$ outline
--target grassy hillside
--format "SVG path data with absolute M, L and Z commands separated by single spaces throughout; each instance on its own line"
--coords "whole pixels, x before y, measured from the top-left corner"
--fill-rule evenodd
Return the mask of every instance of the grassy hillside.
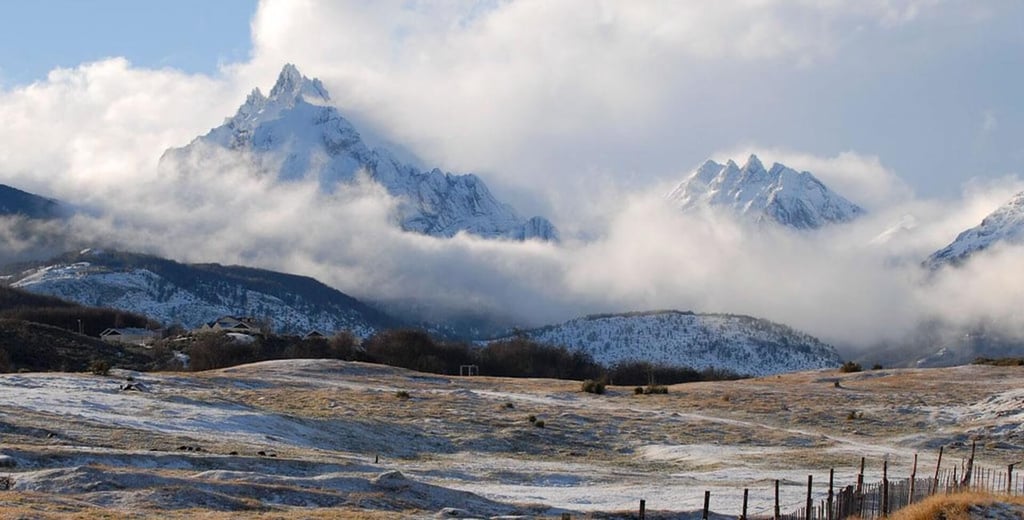
M 18 320 L 44 324 L 72 331 L 81 331 L 84 335 L 96 337 L 107 328 L 137 327 L 154 329 L 159 328 L 160 324 L 144 316 L 116 309 L 83 306 L 54 297 L 34 294 L 26 291 L 10 287 L 0 287 L 0 319 Z
M 153 364 L 155 357 L 144 349 L 109 344 L 101 340 L 52 326 L 20 320 L 0 319 L 0 372 L 31 371 L 86 371 L 94 361 L 104 361 L 111 366 L 135 369 L 145 369 Z
M 146 317 L 117 310 L 82 306 L 53 297 L 38 295 L 10 287 L 0 287 L 0 372 L 31 371 L 86 371 L 94 361 L 103 361 L 112 366 L 136 369 L 145 369 L 154 366 L 154 355 L 144 349 L 108 344 L 97 337 L 104 329 L 112 327 L 158 327 L 159 325 Z M 78 334 L 79 326 L 84 334 Z

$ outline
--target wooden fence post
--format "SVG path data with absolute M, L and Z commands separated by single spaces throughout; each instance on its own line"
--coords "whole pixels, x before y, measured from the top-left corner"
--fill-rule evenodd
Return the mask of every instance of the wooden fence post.
M 862 516 L 863 512 L 863 503 L 864 499 L 863 494 L 863 488 L 865 464 L 865 457 L 862 457 L 861 460 L 859 473 L 857 478 L 857 482 L 855 495 L 857 516 Z
M 639 505 L 639 520 L 645 520 L 645 506 L 646 504 L 644 499 L 641 499 Z
M 883 470 L 881 506 L 880 516 L 884 518 L 888 516 L 889 508 L 889 495 L 888 497 L 889 489 L 889 482 L 887 476 L 887 460 L 883 462 Z
M 909 488 L 909 493 L 907 505 L 913 504 L 916 484 L 916 475 L 918 459 L 918 454 L 915 453 L 913 465 L 910 479 Z
M 748 488 L 745 488 L 743 492 L 742 512 L 740 518 L 742 520 L 747 520 L 748 498 Z
M 834 468 L 830 468 L 829 483 L 826 515 L 828 520 L 833 520 L 833 513 L 834 491 Z
M 863 481 L 865 468 L 865 457 L 862 457 L 861 459 L 857 485 L 857 492 L 858 494 L 862 492 Z
M 702 520 L 708 520 L 709 516 L 710 494 L 712 493 L 709 491 L 705 491 L 704 500 L 704 505 L 703 509 Z
M 774 482 L 774 516 L 774 520 L 780 520 L 780 511 L 779 490 L 780 482 L 777 478 Z
M 806 503 L 805 520 L 811 520 L 812 518 L 813 504 L 812 491 L 813 475 L 808 475 L 808 479 L 807 496 Z
M 939 476 L 942 459 L 943 453 L 943 447 L 940 446 L 940 449 L 937 462 L 935 471 L 934 484 L 934 488 L 929 495 L 937 494 L 939 485 Z
M 971 486 L 971 481 L 973 474 L 973 470 L 975 455 L 976 445 L 976 441 L 972 441 L 972 445 L 971 454 L 963 473 L 961 484 L 966 486 L 969 490 Z
M 1007 480 L 1007 488 L 1006 492 L 1009 496 L 1013 494 L 1013 474 L 1014 464 L 1012 463 L 1008 465 Z

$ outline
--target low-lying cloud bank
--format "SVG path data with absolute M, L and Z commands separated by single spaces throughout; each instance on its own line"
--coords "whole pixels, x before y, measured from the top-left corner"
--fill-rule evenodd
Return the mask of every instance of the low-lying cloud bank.
M 909 199 L 849 224 L 806 233 L 744 223 L 720 213 L 684 214 L 664 202 L 662 187 L 625 196 L 618 207 L 608 208 L 607 222 L 594 237 L 555 243 L 493 241 L 463 234 L 446 240 L 399 231 L 394 222 L 395 200 L 365 178 L 339 188 L 332 195 L 320 192 L 315 182 L 280 184 L 253 175 L 236 155 L 212 155 L 202 176 L 147 172 L 148 179 L 95 195 L 89 200 L 101 216 L 80 215 L 70 222 L 77 243 L 98 243 L 127 250 L 150 252 L 184 261 L 234 263 L 310 275 L 358 297 L 387 303 L 409 300 L 454 313 L 488 311 L 524 326 L 557 322 L 585 313 L 669 308 L 747 314 L 785 323 L 851 349 L 902 341 L 927 319 L 967 328 L 982 320 L 1002 326 L 1003 332 L 1024 338 L 1018 313 L 1024 301 L 1020 247 L 1004 247 L 979 256 L 963 268 L 928 275 L 919 262 L 1023 186 L 1015 178 L 970 189 L 961 201 L 946 203 Z M 25 250 L 25 242 L 7 241 Z

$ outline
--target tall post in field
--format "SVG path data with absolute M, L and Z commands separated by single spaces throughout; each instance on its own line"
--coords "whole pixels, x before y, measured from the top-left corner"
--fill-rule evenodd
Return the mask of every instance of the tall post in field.
M 861 457 L 860 468 L 857 480 L 855 496 L 857 515 L 861 515 L 863 511 L 863 488 L 865 464 L 865 457 Z
M 780 520 L 780 509 L 779 490 L 780 482 L 777 478 L 774 483 L 774 520 Z
M 933 482 L 934 489 L 932 490 L 930 494 L 937 494 L 939 485 L 939 476 L 942 459 L 944 447 L 940 446 L 940 449 L 936 466 Z
M 712 493 L 709 491 L 705 491 L 704 502 L 703 512 L 702 516 L 702 520 L 708 520 L 709 516 L 710 494 Z
M 887 476 L 887 461 L 883 461 L 883 470 L 881 506 L 880 516 L 884 518 L 888 516 L 889 508 L 889 482 Z
M 910 478 L 909 487 L 908 505 L 914 502 L 915 489 L 916 485 L 916 475 L 918 460 L 918 454 L 915 453 L 913 465 L 911 474 Z
M 834 468 L 830 469 L 828 494 L 827 501 L 827 520 L 833 520 L 833 513 L 834 491 Z
M 972 441 L 972 446 L 970 458 L 968 460 L 962 476 L 961 485 L 965 486 L 969 489 L 972 483 L 971 480 L 973 476 L 973 469 L 975 457 L 976 445 L 976 441 Z
M 743 492 L 742 512 L 741 513 L 740 520 L 747 520 L 748 498 L 748 491 L 749 491 L 746 487 Z
M 806 502 L 805 520 L 812 520 L 813 502 L 812 491 L 813 475 L 808 475 L 807 497 Z

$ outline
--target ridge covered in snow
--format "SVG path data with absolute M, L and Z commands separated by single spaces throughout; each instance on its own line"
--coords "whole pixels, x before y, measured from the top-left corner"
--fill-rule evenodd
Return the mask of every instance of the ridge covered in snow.
M 667 199 L 684 210 L 706 207 L 722 207 L 758 222 L 769 221 L 800 230 L 815 229 L 831 224 L 848 222 L 866 213 L 863 209 L 831 190 L 809 172 L 799 172 L 776 162 L 770 169 L 766 169 L 756 155 L 751 155 L 742 167 L 730 160 L 724 165 L 711 160 L 706 161 L 667 195 Z
M 194 328 L 225 315 L 237 315 L 269 320 L 271 328 L 276 332 L 302 334 L 315 330 L 328 335 L 345 329 L 360 337 L 366 337 L 381 329 L 395 326 L 395 320 L 347 295 L 311 278 L 251 268 L 213 264 L 183 264 L 156 257 L 127 253 L 88 250 L 34 265 L 11 276 L 11 285 L 34 293 L 54 296 L 86 305 L 114 308 L 144 315 L 167 325 L 176 324 Z
M 400 225 L 405 230 L 441 237 L 450 237 L 462 231 L 487 238 L 558 240 L 556 228 L 544 217 L 521 218 L 511 206 L 497 200 L 480 178 L 472 174 L 458 175 L 435 169 L 423 171 L 403 162 L 387 149 L 369 147 L 356 129 L 330 102 L 329 94 L 319 80 L 304 77 L 294 65 L 287 64 L 267 97 L 255 88 L 234 116 L 184 147 L 168 149 L 161 158 L 161 169 L 173 171 L 201 170 L 211 148 L 237 152 L 251 162 L 255 171 L 286 181 L 315 178 L 324 192 L 332 192 L 339 183 L 351 181 L 358 172 L 364 172 L 399 200 Z
M 965 262 L 974 254 L 987 249 L 998 243 L 1017 244 L 1024 243 L 1024 191 L 1017 194 L 1009 201 L 984 218 L 979 225 L 962 232 L 948 245 L 929 256 L 924 263 L 925 267 L 934 270 L 946 265 L 959 265 Z
M 783 325 L 752 317 L 726 314 L 700 314 L 675 311 L 597 315 L 576 318 L 561 324 L 525 331 L 525 335 L 535 341 L 588 351 L 599 364 L 612 365 L 620 362 L 641 361 L 700 370 L 706 369 L 727 370 L 740 374 L 757 376 L 814 369 L 837 367 L 843 362 L 833 347 L 813 337 Z

